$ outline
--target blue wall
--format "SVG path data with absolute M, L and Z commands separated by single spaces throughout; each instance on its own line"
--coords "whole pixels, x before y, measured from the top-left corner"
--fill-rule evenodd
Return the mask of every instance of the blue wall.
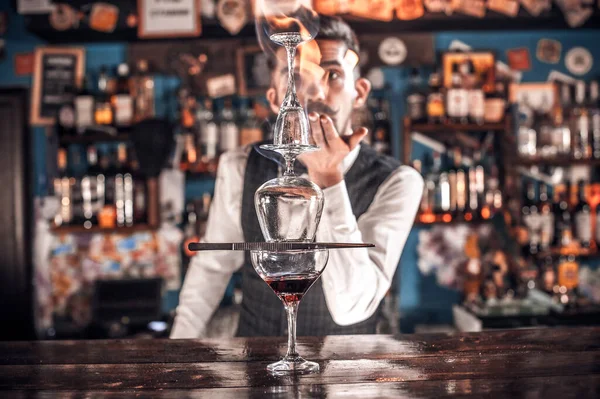
M 495 51 L 498 59 L 506 62 L 506 49 L 526 47 L 531 51 L 532 69 L 523 73 L 523 81 L 545 81 L 551 69 L 569 74 L 564 65 L 564 55 L 571 47 L 582 46 L 591 51 L 595 62 L 591 71 L 583 78 L 591 78 L 600 74 L 600 33 L 596 31 L 566 31 L 498 32 L 442 32 L 435 35 L 435 48 L 440 51 L 447 49 L 452 40 L 458 39 L 477 49 L 489 49 Z M 400 264 L 401 269 L 399 274 L 401 291 L 400 305 L 404 331 L 411 331 L 416 323 L 451 323 L 451 305 L 459 300 L 460 294 L 436 285 L 434 276 L 424 276 L 417 270 L 417 259 L 418 231 L 424 227 L 415 227 L 409 237 Z M 0 86 L 30 86 L 31 77 L 15 77 L 13 70 L 13 57 L 16 53 L 33 51 L 35 46 L 45 44 L 41 40 L 25 31 L 22 17 L 12 12 L 6 4 L 0 4 L 0 10 L 9 11 L 9 28 L 6 36 L 6 58 L 0 62 Z M 404 96 L 407 89 L 408 73 L 407 68 L 387 68 L 384 73 L 390 89 L 385 95 L 392 101 L 391 114 L 393 131 L 392 146 L 396 157 L 400 156 L 401 119 L 404 112 Z M 86 71 L 95 73 L 101 65 L 115 65 L 126 60 L 126 44 L 122 43 L 86 44 Z M 35 128 L 33 144 L 34 148 L 35 192 L 37 196 L 46 193 L 46 183 L 44 171 L 45 159 L 45 139 L 43 129 Z M 558 40 L 563 44 L 561 61 L 556 65 L 545 64 L 535 59 L 535 49 L 540 38 L 549 38 Z M 198 197 L 204 192 L 213 190 L 214 182 L 210 179 L 199 179 L 190 180 L 186 186 L 186 198 Z M 156 84 L 157 98 L 164 98 L 165 93 L 173 93 L 179 83 L 176 78 L 159 78 Z M 420 157 L 428 149 L 417 143 L 413 147 L 413 157 Z M 170 293 L 165 306 L 170 309 L 177 304 L 177 293 Z M 165 104 L 159 102 L 157 112 L 162 115 L 166 110 Z

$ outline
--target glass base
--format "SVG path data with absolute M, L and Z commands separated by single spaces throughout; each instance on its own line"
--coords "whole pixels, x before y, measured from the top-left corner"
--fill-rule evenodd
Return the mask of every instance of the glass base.
M 271 373 L 275 375 L 305 374 L 313 373 L 317 373 L 321 370 L 318 364 L 314 362 L 308 361 L 299 356 L 295 357 L 285 357 L 280 361 L 267 365 L 267 370 Z

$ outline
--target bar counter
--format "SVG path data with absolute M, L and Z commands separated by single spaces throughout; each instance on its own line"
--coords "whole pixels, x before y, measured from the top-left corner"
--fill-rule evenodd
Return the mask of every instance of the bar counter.
M 299 351 L 301 355 L 320 364 L 322 373 L 291 377 L 274 377 L 264 369 L 268 363 L 280 359 L 286 347 L 285 338 L 240 338 L 229 340 L 133 340 L 6 342 L 0 343 L 0 397 L 69 398 L 80 397 L 251 398 L 287 397 L 348 398 L 391 397 L 476 397 L 579 398 L 600 397 L 600 327 L 510 330 L 476 333 L 357 336 L 299 337 Z

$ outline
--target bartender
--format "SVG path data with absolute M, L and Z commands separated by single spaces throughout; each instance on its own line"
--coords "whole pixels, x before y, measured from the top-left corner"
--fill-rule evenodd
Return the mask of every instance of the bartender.
M 378 153 L 362 141 L 369 131 L 363 127 L 352 131 L 351 116 L 356 109 L 364 106 L 371 88 L 370 82 L 361 77 L 358 65 L 359 43 L 352 29 L 339 18 L 321 16 L 319 33 L 313 46 L 317 46 L 318 61 L 302 55 L 302 48 L 295 67 L 297 91 L 300 102 L 306 105 L 312 132 L 312 140 L 320 147 L 319 151 L 301 155 L 300 159 L 312 181 L 321 187 L 325 199 L 322 217 L 315 239 L 320 242 L 359 242 L 374 243 L 374 248 L 347 249 L 330 251 L 329 262 L 322 275 L 303 298 L 298 314 L 297 334 L 316 336 L 339 334 L 375 334 L 382 300 L 389 289 L 418 208 L 423 188 L 422 178 L 416 171 L 392 158 Z M 171 338 L 197 338 L 205 335 L 207 325 L 219 303 L 233 273 L 242 267 L 242 302 L 237 336 L 278 336 L 287 334 L 286 314 L 278 298 L 256 273 L 251 264 L 248 253 L 233 251 L 200 252 L 192 258 L 182 289 Z M 254 193 L 278 168 L 277 163 L 260 155 L 254 146 L 247 146 L 222 154 L 218 168 L 214 196 L 203 241 L 209 243 L 264 241 L 254 207 Z M 266 93 L 272 111 L 277 114 L 287 87 L 287 64 L 284 49 L 280 48 L 270 59 L 271 86 Z M 300 58 L 309 59 L 314 61 L 299 62 Z

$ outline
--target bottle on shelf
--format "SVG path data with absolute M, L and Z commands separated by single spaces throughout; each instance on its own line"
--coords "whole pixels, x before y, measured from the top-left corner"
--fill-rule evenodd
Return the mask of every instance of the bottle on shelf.
M 575 224 L 576 238 L 582 248 L 590 248 L 592 241 L 592 233 L 591 208 L 587 201 L 586 190 L 586 185 L 584 180 L 580 180 L 578 183 L 578 201 L 573 211 Z
M 224 100 L 223 108 L 221 110 L 219 120 L 219 145 L 221 153 L 232 150 L 238 147 L 239 143 L 239 130 L 235 119 L 235 115 L 233 110 L 232 99 L 229 97 Z
M 112 228 L 116 227 L 116 210 L 115 187 L 116 169 L 114 165 L 112 154 L 108 152 L 99 155 L 101 173 L 99 176 L 99 182 L 103 182 L 103 197 L 102 201 L 103 205 L 98 214 L 98 225 L 102 228 Z
M 449 205 L 450 221 L 454 220 L 457 215 L 458 204 L 457 179 L 457 172 L 456 163 L 454 159 L 454 152 L 446 154 L 448 159 L 447 164 L 447 172 L 449 188 Z
M 97 83 L 97 91 L 94 114 L 94 120 L 96 125 L 112 125 L 114 117 L 113 113 L 113 109 L 110 102 L 109 87 L 109 78 L 106 71 L 106 67 L 102 66 L 100 71 Z
M 131 95 L 129 70 L 129 66 L 125 63 L 120 63 L 117 68 L 116 90 L 112 97 L 112 101 L 114 108 L 114 122 L 116 127 L 129 127 L 133 122 L 133 99 Z
M 530 181 L 526 185 L 525 199 L 523 202 L 522 211 L 521 211 L 523 223 L 527 229 L 528 233 L 528 252 L 532 255 L 539 253 L 541 236 L 540 238 L 540 216 L 538 206 L 536 199 L 535 187 L 534 183 Z
M 469 108 L 469 92 L 464 88 L 459 64 L 453 64 L 452 69 L 451 87 L 446 91 L 446 111 L 450 122 L 456 124 L 463 123 L 463 124 L 468 122 Z
M 554 215 L 552 209 L 552 205 L 549 199 L 548 192 L 548 188 L 546 184 L 542 182 L 539 187 L 539 199 L 537 207 L 539 211 L 540 223 L 540 248 L 543 253 L 550 249 L 553 241 L 554 227 Z
M 553 246 L 558 248 L 565 247 L 569 247 L 573 245 L 573 224 L 570 209 L 569 193 L 570 191 L 570 185 L 567 181 L 565 191 L 559 192 L 555 187 L 555 197 L 554 212 L 555 218 L 554 241 Z
M 536 131 L 538 132 L 537 139 L 537 147 L 539 154 L 542 158 L 554 158 L 557 154 L 557 147 L 554 142 L 554 124 L 550 117 L 550 104 L 546 95 L 543 95 L 542 100 L 542 104 L 539 110 L 534 112 L 535 116 Z
M 192 169 L 198 160 L 196 144 L 196 102 L 195 97 L 191 95 L 190 91 L 186 88 L 180 88 L 178 95 L 178 98 L 180 110 L 180 118 L 181 136 L 184 143 L 180 161 L 180 169 L 185 170 Z
M 592 141 L 592 155 L 594 159 L 600 159 L 600 103 L 599 86 L 598 81 L 591 81 L 589 84 L 589 104 L 588 108 L 589 110 L 590 126 Z
M 423 82 L 419 70 L 416 68 L 412 68 L 410 73 L 409 84 L 409 92 L 406 98 L 407 104 L 407 114 L 413 123 L 425 122 L 426 118 L 426 94 L 423 89 Z
M 391 154 L 390 142 L 391 136 L 391 125 L 389 119 L 389 101 L 385 99 L 380 99 L 378 102 L 378 108 L 374 115 L 374 129 L 372 139 L 372 146 L 378 153 L 389 155 Z
M 72 184 L 72 180 L 67 173 L 67 148 L 59 148 L 57 152 L 57 165 L 58 175 L 55 177 L 53 182 L 54 194 L 57 198 L 59 203 L 59 211 L 55 217 L 54 222 L 56 226 L 67 225 L 71 224 L 72 218 L 71 188 Z
M 483 85 L 474 79 L 470 79 L 467 87 L 468 93 L 468 98 L 469 118 L 472 123 L 480 125 L 484 124 L 485 112 L 485 97 L 483 89 Z M 468 71 L 469 75 L 474 77 L 476 73 L 474 63 L 469 60 L 468 67 Z
M 573 148 L 573 157 L 576 159 L 589 159 L 591 155 L 590 136 L 589 131 L 590 123 L 588 111 L 587 107 L 585 105 L 585 82 L 581 81 L 578 81 L 575 86 L 575 104 L 571 110 L 571 127 L 574 139 Z
M 566 256 L 560 256 L 557 268 L 557 277 L 559 300 L 564 305 L 574 305 L 575 290 L 579 283 L 579 266 L 574 255 L 568 255 Z
M 132 79 L 133 98 L 134 106 L 134 122 L 139 122 L 146 119 L 153 118 L 155 115 L 155 84 L 153 76 L 149 72 L 149 68 L 147 60 L 143 59 L 139 59 L 136 66 L 136 71 Z
M 430 73 L 429 82 L 429 93 L 427 96 L 427 105 L 426 110 L 428 123 L 433 124 L 439 124 L 445 122 L 445 113 L 446 113 L 442 88 L 441 75 L 437 72 Z
M 522 101 L 519 103 L 518 108 L 519 123 L 517 140 L 518 152 L 521 157 L 535 157 L 537 154 L 537 133 L 533 128 L 533 110 L 529 103 L 527 95 L 524 95 Z
M 61 104 L 58 110 L 56 119 L 57 131 L 58 136 L 70 136 L 76 134 L 76 116 L 74 100 L 75 98 L 75 88 L 71 86 L 65 87 L 66 97 L 70 99 Z
M 426 223 L 432 223 L 436 221 L 436 215 L 442 214 L 441 201 L 440 179 L 441 161 L 440 153 L 434 150 L 432 157 L 432 161 L 424 181 L 424 190 L 425 202 L 424 209 L 421 216 L 421 222 Z
M 456 213 L 455 218 L 459 219 L 463 219 L 467 210 L 468 193 L 467 188 L 467 181 L 468 177 L 467 172 L 463 166 L 462 154 L 459 147 L 455 147 L 454 152 L 454 161 L 456 177 Z
M 84 219 L 83 225 L 87 230 L 98 223 L 97 217 L 99 197 L 98 196 L 98 175 L 99 171 L 97 150 L 93 144 L 87 147 L 87 162 L 88 168 L 81 180 L 81 190 L 83 214 Z
M 247 104 L 248 105 L 242 106 L 242 118 L 240 129 L 240 146 L 245 146 L 253 143 L 263 141 L 263 133 L 260 122 L 258 119 L 254 108 L 255 104 L 252 99 L 248 99 Z
M 561 102 L 555 101 L 552 111 L 552 122 L 553 126 L 552 135 L 552 141 L 553 145 L 556 149 L 556 154 L 560 156 L 570 156 L 572 147 L 571 142 L 571 131 L 568 124 L 565 120 L 564 115 L 564 104 L 571 100 L 569 100 L 570 93 L 567 85 L 563 84 L 561 87 Z
M 198 122 L 200 155 L 202 163 L 208 167 L 216 164 L 219 134 L 213 111 L 213 101 L 209 98 L 204 99 L 204 107 L 198 108 L 197 117 Z
M 75 124 L 78 134 L 83 134 L 89 127 L 93 126 L 95 122 L 95 118 L 94 114 L 95 110 L 95 100 L 93 95 L 89 90 L 89 80 L 85 76 L 81 88 L 77 94 L 74 101 L 75 109 Z
M 452 222 L 452 215 L 454 211 L 452 208 L 451 190 L 450 173 L 449 163 L 446 161 L 446 167 L 440 172 L 439 179 L 439 183 L 436 188 L 436 199 L 439 198 L 439 210 L 441 214 L 441 221 L 446 222 Z M 456 180 L 454 175 L 453 181 Z

